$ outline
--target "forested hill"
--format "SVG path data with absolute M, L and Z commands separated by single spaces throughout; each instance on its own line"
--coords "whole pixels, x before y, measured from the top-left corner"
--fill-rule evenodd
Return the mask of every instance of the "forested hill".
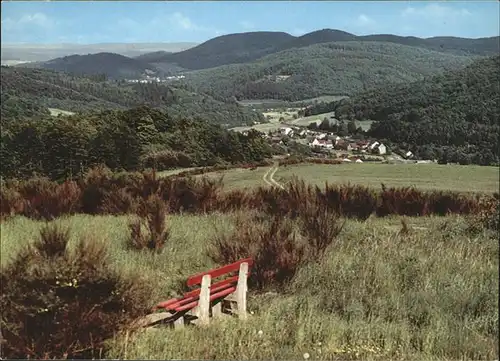
M 216 68 L 196 71 L 186 74 L 186 82 L 199 91 L 223 97 L 235 96 L 240 99 L 278 99 L 294 101 L 326 95 L 351 95 L 364 90 L 389 83 L 408 83 L 449 69 L 460 68 L 473 62 L 475 58 L 470 56 L 462 56 L 433 51 L 421 48 L 390 43 L 374 42 L 339 42 L 314 45 L 286 50 L 260 59 L 251 63 L 227 65 Z
M 55 108 L 73 112 L 83 112 L 112 109 L 125 109 L 145 104 L 150 106 L 168 110 L 172 116 L 195 118 L 200 118 L 215 123 L 233 126 L 244 124 L 252 125 L 254 121 L 266 122 L 262 115 L 238 104 L 234 101 L 221 98 L 215 99 L 209 95 L 197 93 L 188 87 L 160 85 L 156 83 L 150 84 L 132 84 L 124 82 L 110 82 L 99 76 L 78 76 L 41 69 L 1 67 L 1 118 L 3 122 L 36 116 L 44 116 L 48 114 L 47 108 Z
M 147 75 L 163 75 L 161 71 L 140 59 L 135 59 L 118 54 L 102 52 L 102 53 L 83 55 L 73 55 L 54 59 L 40 64 L 41 68 L 76 74 L 105 74 L 110 79 L 137 78 Z
M 1 176 L 7 178 L 15 177 L 20 178 L 31 176 L 35 173 L 59 180 L 78 175 L 95 165 L 104 164 L 114 170 L 122 169 L 131 171 L 154 167 L 158 170 L 180 167 L 203 166 L 225 163 L 254 162 L 263 160 L 271 155 L 271 150 L 259 133 L 252 131 L 247 135 L 231 131 L 206 121 L 172 117 L 169 113 L 143 106 L 127 110 L 113 110 L 85 115 L 81 114 L 33 121 L 15 122 L 3 126 L 0 140 L 0 154 L 2 161 Z
M 372 125 L 370 134 L 378 138 L 385 138 L 402 147 L 411 150 L 422 158 L 436 158 L 446 162 L 452 162 L 485 164 L 498 163 L 499 154 L 500 110 L 500 56 L 480 60 L 461 70 L 447 72 L 422 81 L 394 86 L 388 86 L 360 94 L 349 99 L 327 105 L 318 105 L 322 110 L 335 111 L 338 118 L 345 119 L 369 119 L 379 121 Z
M 245 63 L 276 52 L 278 47 L 295 39 L 292 35 L 282 32 L 271 32 L 261 31 L 236 34 L 223 35 L 209 40 L 193 48 L 181 52 L 169 54 L 159 54 L 158 52 L 156 57 L 149 56 L 148 59 L 151 63 L 171 63 L 190 70 L 210 68 L 233 63 Z
M 181 52 L 169 54 L 158 54 L 152 58 L 149 58 L 151 63 L 171 63 L 188 70 L 194 70 L 205 69 L 229 64 L 244 63 L 256 60 L 264 56 L 276 53 L 284 50 L 324 43 L 345 41 L 368 42 L 388 42 L 396 44 L 418 47 L 448 53 L 463 55 L 492 55 L 497 54 L 500 48 L 499 37 L 472 39 L 449 37 L 420 38 L 414 37 L 405 37 L 388 34 L 382 34 L 359 36 L 339 30 L 329 29 L 322 29 L 297 37 L 281 32 L 273 32 L 263 31 L 223 35 L 209 40 L 197 46 Z

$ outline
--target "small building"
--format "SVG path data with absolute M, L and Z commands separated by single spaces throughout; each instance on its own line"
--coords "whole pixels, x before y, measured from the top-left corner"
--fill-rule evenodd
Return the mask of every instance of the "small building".
M 352 149 L 351 144 L 347 143 L 346 141 L 340 140 L 338 141 L 337 141 L 335 145 L 335 149 L 342 150 L 351 151 Z
M 328 148 L 333 148 L 333 145 L 331 141 L 329 141 L 322 139 L 317 139 L 317 138 L 313 140 L 311 144 L 310 142 L 310 146 L 314 146 Z
M 383 155 L 387 153 L 387 149 L 385 145 L 380 143 L 376 146 L 372 148 L 371 147 L 372 153 L 376 154 Z
M 377 141 L 376 141 L 369 146 L 370 150 L 373 150 L 381 144 Z

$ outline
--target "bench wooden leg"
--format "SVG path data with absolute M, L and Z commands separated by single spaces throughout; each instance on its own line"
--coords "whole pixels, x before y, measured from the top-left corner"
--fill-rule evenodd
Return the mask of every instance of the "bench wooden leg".
M 212 306 L 212 315 L 214 318 L 218 318 L 222 316 L 222 299 L 221 301 L 216 303 L 216 304 Z
M 247 291 L 248 264 L 249 263 L 241 263 L 239 271 L 239 276 L 237 286 L 235 293 L 238 311 L 238 315 L 240 319 L 246 319 L 247 317 L 246 297 Z
M 174 320 L 174 328 L 177 329 L 183 328 L 185 325 L 184 315 L 179 315 L 181 316 Z
M 202 280 L 201 287 L 200 295 L 198 305 L 198 318 L 201 325 L 209 325 L 210 309 L 210 293 L 211 275 L 205 275 Z

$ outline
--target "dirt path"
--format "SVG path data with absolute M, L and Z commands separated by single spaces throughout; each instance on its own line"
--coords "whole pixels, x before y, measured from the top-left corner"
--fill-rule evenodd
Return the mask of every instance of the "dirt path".
M 270 168 L 269 168 L 263 176 L 263 179 L 265 183 L 272 187 L 275 186 L 284 189 L 283 185 L 277 182 L 274 178 L 274 176 L 278 169 L 278 165 L 277 163 Z

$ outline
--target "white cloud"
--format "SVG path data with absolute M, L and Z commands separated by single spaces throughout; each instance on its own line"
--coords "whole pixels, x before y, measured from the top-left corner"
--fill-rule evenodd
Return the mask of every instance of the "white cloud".
M 169 21 L 174 25 L 182 29 L 187 30 L 198 30 L 201 28 L 200 27 L 193 23 L 190 19 L 179 12 L 176 12 L 170 16 L 169 17 Z
M 196 23 L 187 16 L 179 12 L 168 14 L 160 14 L 153 17 L 145 22 L 141 22 L 128 18 L 122 18 L 117 23 L 109 25 L 109 32 L 115 32 L 126 33 L 134 36 L 140 34 L 141 36 L 154 34 L 163 31 L 167 28 L 173 31 L 190 32 L 201 32 L 218 35 L 222 32 L 218 29 L 201 25 Z
M 461 18 L 471 17 L 472 13 L 466 9 L 456 9 L 445 5 L 435 4 L 429 4 L 425 6 L 420 8 L 408 7 L 402 11 L 401 15 L 405 18 L 417 18 L 422 19 L 439 21 L 448 20 L 457 20 Z
M 359 27 L 369 27 L 375 25 L 375 21 L 371 18 L 364 14 L 360 14 L 357 18 L 356 21 L 356 25 Z
M 56 24 L 56 22 L 42 13 L 38 12 L 33 14 L 25 14 L 15 20 L 9 17 L 2 19 L 1 24 L 2 30 L 7 32 L 12 31 L 19 31 L 34 26 L 40 28 L 46 29 L 53 28 Z
M 239 24 L 243 29 L 250 30 L 255 28 L 255 24 L 249 21 L 241 21 Z

